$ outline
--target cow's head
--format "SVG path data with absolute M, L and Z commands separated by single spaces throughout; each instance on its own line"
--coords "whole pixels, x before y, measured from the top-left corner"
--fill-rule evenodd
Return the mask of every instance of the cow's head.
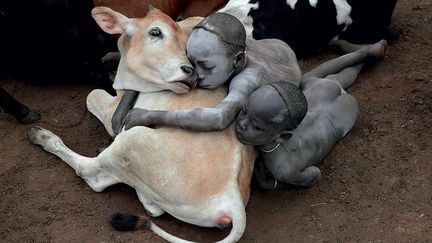
M 129 18 L 115 11 L 106 7 L 97 7 L 92 10 L 92 15 L 100 27 L 106 32 L 110 34 L 122 34 L 119 43 L 122 61 L 129 71 L 158 90 L 171 90 L 176 93 L 185 93 L 190 91 L 196 84 L 196 74 L 186 55 L 186 48 L 187 34 L 171 18 L 157 9 L 152 8 L 145 18 Z

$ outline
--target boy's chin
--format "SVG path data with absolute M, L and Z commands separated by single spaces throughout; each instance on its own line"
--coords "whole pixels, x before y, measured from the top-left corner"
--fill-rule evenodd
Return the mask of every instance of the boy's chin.
M 240 134 L 236 132 L 236 136 L 239 141 L 244 144 L 250 144 L 244 139 L 243 138 Z
M 252 141 L 245 139 L 238 133 L 236 133 L 236 136 L 239 141 L 244 144 L 249 145 L 250 145 L 254 146 L 259 145 L 257 144 Z

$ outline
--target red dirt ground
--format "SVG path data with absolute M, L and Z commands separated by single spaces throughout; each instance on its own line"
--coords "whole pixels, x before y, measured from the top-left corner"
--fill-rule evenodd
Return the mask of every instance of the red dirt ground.
M 384 61 L 364 71 L 349 92 L 357 98 L 361 109 L 361 116 L 352 131 L 337 145 L 321 165 L 323 178 L 315 187 L 305 190 L 283 190 L 272 192 L 252 191 L 250 203 L 247 208 L 247 228 L 240 242 L 432 242 L 432 163 L 431 159 L 432 91 L 432 2 L 428 0 L 399 0 L 394 14 L 393 25 L 403 32 L 396 43 L 388 48 L 388 53 Z M 106 220 L 114 212 L 145 213 L 133 189 L 124 185 L 113 186 L 100 193 L 95 193 L 61 160 L 33 145 L 26 139 L 26 129 L 32 125 L 20 125 L 9 115 L 0 113 L 0 193 L 0 242 L 163 242 L 160 238 L 147 231 L 121 233 L 113 230 Z M 96 148 L 108 145 L 111 140 L 98 120 L 87 112 L 85 106 L 86 95 L 95 87 L 79 84 L 35 86 L 19 81 L 3 80 L 0 84 L 18 99 L 42 114 L 42 120 L 35 124 L 55 132 L 76 152 L 89 156 L 96 156 Z M 177 235 L 191 240 L 208 242 L 221 239 L 230 231 L 197 227 L 178 221 L 167 214 L 155 220 L 161 227 Z M 301 61 L 301 68 L 305 71 L 333 56 L 326 52 L 312 59 Z

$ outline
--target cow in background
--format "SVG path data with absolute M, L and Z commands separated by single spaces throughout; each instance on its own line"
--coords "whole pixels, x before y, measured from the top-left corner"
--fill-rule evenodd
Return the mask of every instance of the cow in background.
M 106 6 L 120 12 L 128 14 L 128 16 L 133 17 L 140 17 L 144 16 L 147 12 L 147 8 L 149 3 L 174 19 L 184 19 L 190 17 L 199 16 L 203 17 L 207 16 L 211 13 L 216 11 L 224 6 L 228 1 L 228 0 L 156 0 L 94 0 L 95 6 Z
M 396 4 L 396 0 L 381 0 L 379 1 L 367 0 L 250 0 L 230 0 L 225 7 L 217 11 L 230 13 L 240 19 L 244 24 L 249 35 L 252 35 L 254 39 L 259 39 L 274 38 L 283 40 L 294 50 L 298 57 L 303 57 L 312 55 L 319 49 L 327 46 L 330 40 L 340 38 L 350 42 L 359 44 L 374 43 L 383 38 L 392 41 L 395 37 L 394 32 L 388 30 L 394 8 Z

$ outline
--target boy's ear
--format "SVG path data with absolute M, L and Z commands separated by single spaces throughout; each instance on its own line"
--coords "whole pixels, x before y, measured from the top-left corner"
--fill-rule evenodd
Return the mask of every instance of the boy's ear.
M 106 7 L 94 7 L 91 12 L 92 16 L 104 32 L 111 34 L 121 34 L 125 31 L 128 35 L 132 35 L 135 26 L 132 19 L 130 19 L 118 12 Z
M 244 67 L 246 63 L 246 55 L 244 51 L 241 51 L 237 53 L 234 58 L 234 70 L 239 71 L 241 71 Z
M 292 135 L 292 131 L 285 130 L 283 131 L 277 135 L 276 139 L 274 140 L 278 143 L 282 143 L 286 141 L 291 138 Z

